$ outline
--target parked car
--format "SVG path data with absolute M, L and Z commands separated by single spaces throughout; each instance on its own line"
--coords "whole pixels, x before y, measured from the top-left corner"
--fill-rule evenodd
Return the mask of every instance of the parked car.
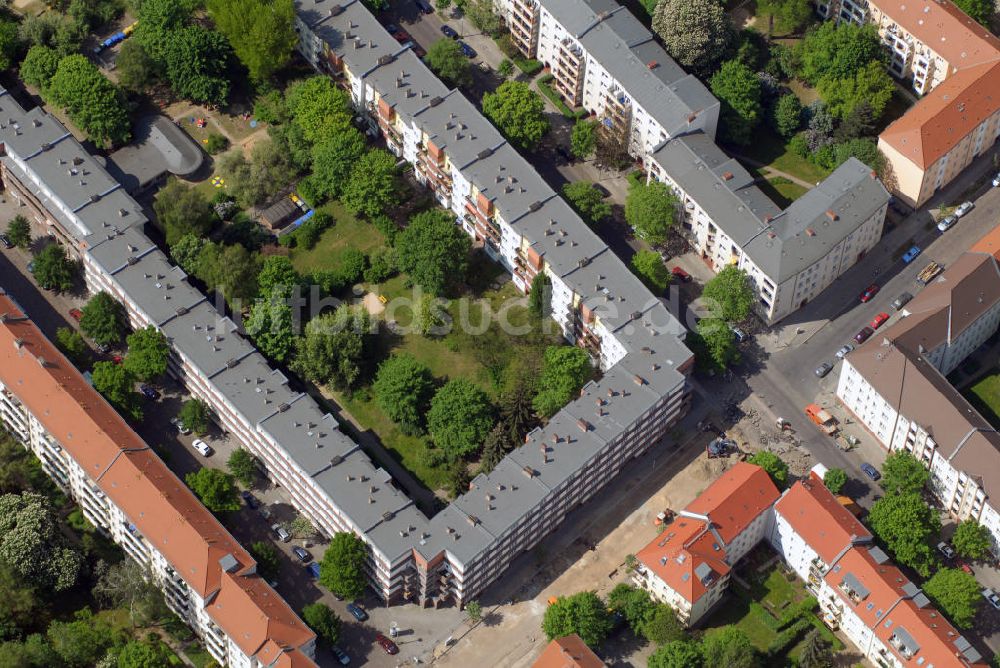
M 908 292 L 902 292 L 892 303 L 892 308 L 897 311 L 899 311 L 914 297 Z
M 691 275 L 680 267 L 679 266 L 675 266 L 671 269 L 671 273 L 675 279 L 685 283 L 690 282 L 692 279 Z
M 458 40 L 458 43 L 461 49 L 463 54 L 468 58 L 472 59 L 477 57 L 477 52 L 469 45 L 462 40 Z
M 873 327 L 865 326 L 854 336 L 854 340 L 859 344 L 864 343 L 874 332 Z
M 958 217 L 954 215 L 949 215 L 942 219 L 936 226 L 938 231 L 942 233 L 946 232 L 949 229 L 958 221 Z
M 385 29 L 391 34 L 393 34 L 399 30 L 399 26 L 393 23 L 390 23 L 385 25 Z
M 11 249 L 14 247 L 12 243 L 6 235 L 0 234 L 0 241 L 6 249 Z
M 457 31 L 450 27 L 450 26 L 446 24 L 441 26 L 440 31 L 447 37 L 454 39 L 458 39 L 459 35 Z
M 400 651 L 395 643 L 387 637 L 380 633 L 378 633 L 375 638 L 375 642 L 389 655 L 395 655 Z
M 305 549 L 299 546 L 292 547 L 292 551 L 295 555 L 300 561 L 305 562 L 309 561 L 313 556 Z
M 108 345 L 100 343 L 96 343 L 95 346 L 99 353 L 106 354 L 110 351 L 110 347 Z
M 407 31 L 402 29 L 399 29 L 393 33 L 392 32 L 393 36 L 398 42 L 403 43 L 409 42 L 412 39 L 410 35 Z
M 415 4 L 420 11 L 425 14 L 433 14 L 434 10 L 430 3 L 425 0 L 415 0 Z
M 1000 187 L 1000 173 L 999 173 L 993 178 L 992 183 L 993 187 Z
M 973 570 L 969 564 L 963 560 L 957 560 L 956 564 L 959 568 L 965 572 L 970 575 L 974 575 Z
M 71 317 L 78 322 L 82 319 L 82 315 L 83 315 L 81 310 L 76 308 L 71 308 L 68 312 Z
M 950 560 L 955 557 L 955 552 L 946 542 L 942 541 L 937 544 L 937 549 L 946 559 Z
M 186 427 L 179 417 L 171 418 L 170 423 L 175 426 L 180 434 L 185 435 L 190 434 L 191 430 Z
M 349 603 L 346 607 L 347 611 L 357 620 L 361 622 L 368 620 L 368 615 L 362 608 L 357 605 L 353 603 Z
M 123 357 L 119 354 L 116 353 L 111 356 L 112 360 L 115 364 L 122 365 L 123 363 Z
M 881 478 L 881 474 L 869 463 L 862 463 L 860 467 L 863 473 L 869 477 L 872 481 L 877 481 Z
M 822 362 L 814 371 L 814 373 L 817 377 L 822 378 L 829 374 L 833 367 L 830 363 L 826 362 Z
M 192 443 L 192 447 L 201 454 L 206 457 L 212 455 L 214 451 L 210 446 L 200 439 L 195 439 Z
M 854 350 L 853 344 L 848 343 L 843 346 L 836 352 L 836 356 L 838 359 L 842 359 L 849 353 Z
M 983 597 L 996 609 L 1000 610 L 1000 597 L 990 588 L 986 588 L 981 591 Z
M 306 569 L 313 579 L 319 579 L 321 571 L 320 563 L 313 561 L 306 566 Z
M 870 301 L 880 290 L 880 286 L 876 284 L 872 284 L 862 292 L 859 298 L 862 303 L 866 303 Z
M 975 207 L 974 203 L 970 201 L 966 201 L 961 204 L 954 210 L 954 214 L 957 218 L 961 218 L 969 212 Z
M 351 664 L 349 655 L 337 646 L 331 646 L 331 652 L 339 663 L 344 666 Z
M 256 509 L 259 507 L 260 503 L 252 493 L 247 490 L 241 491 L 241 496 L 247 506 L 252 509 Z
M 902 257 L 903 263 L 908 264 L 913 261 L 916 257 L 920 255 L 921 249 L 917 246 L 912 246 Z
M 874 330 L 876 330 L 880 327 L 887 322 L 890 316 L 886 312 L 881 312 L 876 315 L 870 323 L 870 327 Z
M 140 386 L 140 392 L 149 400 L 154 401 L 160 397 L 159 393 L 153 388 L 144 384 Z
M 281 542 L 288 542 L 291 540 L 291 536 L 289 532 L 279 523 L 272 524 L 272 529 L 276 534 Z
M 738 343 L 742 343 L 750 339 L 750 335 L 749 335 L 737 326 L 731 325 L 730 324 L 730 328 L 734 335 Z

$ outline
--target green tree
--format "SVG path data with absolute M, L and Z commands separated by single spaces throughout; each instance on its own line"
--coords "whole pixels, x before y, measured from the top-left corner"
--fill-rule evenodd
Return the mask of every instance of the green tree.
M 261 577 L 268 581 L 275 580 L 280 572 L 280 553 L 273 543 L 266 541 L 255 541 L 249 545 L 248 550 L 251 555 L 257 563 L 257 570 Z
M 18 24 L 9 18 L 5 17 L 0 18 L 0 69 L 9 70 L 14 65 L 17 54 L 20 48 L 20 41 L 18 33 Z
M 20 66 L 20 76 L 24 82 L 40 90 L 44 90 L 55 73 L 59 65 L 60 55 L 55 50 L 43 45 L 35 45 L 30 48 Z
M 988 529 L 974 520 L 969 519 L 961 522 L 957 525 L 951 540 L 953 546 L 958 555 L 976 560 L 986 557 L 991 547 L 990 533 Z
M 744 632 L 735 626 L 726 626 L 707 632 L 702 642 L 703 664 L 704 668 L 756 668 L 759 664 L 758 656 L 754 647 Z
M 720 69 L 710 79 L 710 89 L 721 102 L 720 126 L 724 140 L 741 145 L 750 144 L 752 132 L 760 122 L 762 112 L 760 80 L 750 68 L 738 60 L 730 60 L 723 63 Z
M 856 158 L 879 174 L 883 173 L 885 166 L 885 157 L 878 148 L 874 140 L 867 138 L 856 138 L 834 145 L 834 159 L 833 168 L 838 167 L 852 157 Z
M 676 641 L 685 639 L 686 635 L 684 629 L 672 608 L 668 604 L 660 603 L 653 606 L 650 613 L 641 626 L 641 633 L 648 641 L 657 645 L 664 645 Z
M 533 401 L 533 406 L 537 413 L 545 418 L 551 416 L 571 400 L 595 372 L 588 353 L 579 347 L 562 345 L 563 346 L 550 346 L 545 350 L 542 371 L 537 383 L 538 391 Z
M 875 117 L 881 116 L 892 97 L 895 90 L 895 84 L 880 61 L 871 61 L 847 77 L 839 78 L 827 76 L 820 79 L 817 88 L 829 112 L 842 119 L 848 117 L 859 106 L 866 105 Z
M 802 107 L 801 103 L 796 95 L 789 93 L 779 97 L 773 108 L 772 117 L 772 122 L 775 129 L 782 137 L 789 138 L 795 134 L 801 125 L 802 119 Z
M 208 509 L 215 513 L 240 510 L 239 494 L 233 475 L 214 468 L 203 468 L 185 475 L 185 482 Z
M 131 137 L 130 123 L 121 92 L 84 55 L 77 54 L 63 57 L 44 91 L 45 98 L 52 103 L 65 108 L 74 124 L 88 134 L 94 142 L 104 147 L 125 144 Z
M 731 364 L 737 363 L 740 359 L 733 332 L 723 320 L 715 318 L 706 318 L 698 322 L 696 330 L 688 333 L 686 340 L 688 347 L 694 352 L 697 363 L 701 369 L 722 372 Z
M 351 388 L 360 380 L 369 360 L 373 357 L 374 335 L 371 320 L 366 311 L 343 307 L 332 313 L 325 313 L 310 320 L 306 326 L 304 336 L 298 340 L 296 349 L 297 353 L 292 361 L 293 368 L 313 382 L 331 385 L 342 390 Z
M 30 245 L 31 239 L 31 230 L 29 221 L 22 215 L 18 214 L 9 222 L 6 231 L 8 238 L 13 245 L 19 248 L 26 248 Z
M 101 361 L 94 364 L 92 374 L 93 387 L 106 398 L 118 412 L 127 416 L 136 422 L 141 422 L 144 413 L 140 399 L 140 395 L 134 391 L 135 377 L 130 371 L 123 366 L 114 362 Z
M 531 286 L 529 294 L 528 307 L 529 312 L 536 318 L 548 317 L 551 313 L 551 278 L 544 272 L 539 272 L 532 280 Z
M 150 325 L 131 334 L 126 339 L 128 350 L 124 360 L 124 365 L 138 380 L 150 382 L 166 373 L 169 354 L 169 346 L 165 336 L 155 326 Z
M 823 483 L 832 494 L 839 494 L 848 479 L 847 475 L 842 469 L 836 468 L 831 468 L 824 474 Z
M 798 74 L 813 85 L 818 85 L 822 79 L 841 80 L 851 78 L 871 62 L 884 62 L 885 56 L 876 27 L 869 24 L 861 27 L 851 22 L 822 22 L 815 28 L 809 32 L 796 49 L 796 54 L 801 65 Z
M 295 12 L 292 0 L 207 0 L 206 6 L 215 26 L 227 39 L 237 57 L 247 69 L 252 80 L 258 82 L 264 82 L 289 62 L 299 38 L 294 27 Z
M 972 628 L 975 616 L 981 600 L 980 587 L 975 577 L 959 569 L 953 568 L 940 568 L 924 583 L 923 590 L 936 606 L 942 610 L 957 627 L 964 630 Z
M 320 565 L 319 583 L 341 597 L 351 600 L 360 597 L 363 593 L 367 583 L 364 566 L 367 555 L 367 546 L 358 536 L 347 532 L 338 532 L 333 536 Z
M 454 378 L 447 383 L 436 392 L 427 415 L 428 430 L 436 445 L 442 449 L 451 460 L 461 459 L 478 452 L 484 440 L 494 424 L 495 409 L 486 393 L 476 385 L 463 378 Z
M 277 287 L 284 287 L 291 288 L 301 283 L 301 278 L 288 257 L 281 255 L 273 255 L 265 258 L 258 276 L 259 290 L 261 294 L 267 294 Z
M 320 603 L 312 603 L 302 607 L 302 619 L 321 638 L 331 645 L 335 645 L 340 636 L 341 628 L 340 620 L 334 611 L 327 605 Z
M 41 250 L 34 258 L 34 264 L 33 275 L 41 287 L 61 292 L 71 289 L 75 277 L 78 271 L 78 264 L 67 257 L 65 250 L 62 246 L 56 243 L 51 243 Z
M 111 346 L 120 343 L 127 330 L 127 318 L 123 305 L 109 294 L 102 291 L 93 296 L 83 308 L 80 323 L 82 331 L 98 344 Z
M 238 310 L 237 306 L 254 298 L 258 293 L 257 279 L 259 257 L 238 243 L 224 247 L 216 257 L 214 265 L 210 267 L 206 283 L 222 292 L 231 308 Z M 203 264 L 206 259 L 203 255 L 198 264 Z
M 707 301 L 712 308 L 715 315 L 728 322 L 739 322 L 745 320 L 750 314 L 755 298 L 752 284 L 746 271 L 729 264 L 706 284 L 701 297 Z
M 142 92 L 152 85 L 156 78 L 156 69 L 155 64 L 141 44 L 134 40 L 126 40 L 121 46 L 115 62 L 119 85 L 131 91 Z
M 5 494 L 0 497 L 0 559 L 26 582 L 30 582 L 34 586 L 57 592 L 67 591 L 76 584 L 83 566 L 83 557 L 75 547 L 71 545 L 60 529 L 57 514 L 46 497 L 34 492 L 26 492 L 19 494 Z
M 564 184 L 562 190 L 563 195 L 570 204 L 588 224 L 593 225 L 612 215 L 612 208 L 610 204 L 604 201 L 604 197 L 593 183 L 585 181 L 577 181 Z
M 159 644 L 155 645 L 145 642 L 133 640 L 125 644 L 118 653 L 117 668 L 158 668 L 169 664 L 167 652 Z
M 703 76 L 709 73 L 732 39 L 734 32 L 723 6 L 713 0 L 659 0 L 653 13 L 652 28 L 663 40 L 667 52 L 683 66 Z
M 955 4 L 965 13 L 979 23 L 989 28 L 989 22 L 995 11 L 994 4 L 989 0 L 955 0 Z
M 170 247 L 170 255 L 181 268 L 188 274 L 194 276 L 198 268 L 198 259 L 205 244 L 205 240 L 192 234 L 188 234 L 181 237 L 176 244 Z
M 66 327 L 59 327 L 56 332 L 56 342 L 58 346 L 67 357 L 75 364 L 79 366 L 86 361 L 89 350 L 87 345 L 82 336 L 74 330 Z
M 210 426 L 210 417 L 211 411 L 207 404 L 201 400 L 196 398 L 192 398 L 184 402 L 178 414 L 178 418 L 183 426 L 201 436 L 207 434 Z
M 92 589 L 93 596 L 104 605 L 127 610 L 133 627 L 152 623 L 166 616 L 170 612 L 151 572 L 144 566 L 130 559 L 126 559 L 116 563 L 98 562 L 95 572 L 96 581 Z
M 642 633 L 643 626 L 652 616 L 656 606 L 647 591 L 620 582 L 609 594 L 607 604 L 610 609 L 619 613 L 623 616 L 634 633 L 638 634 Z
M 48 626 L 47 635 L 52 648 L 65 665 L 75 668 L 82 668 L 96 665 L 110 647 L 125 643 L 122 632 L 113 628 L 106 618 L 94 615 L 89 609 L 84 608 L 76 612 L 72 621 L 54 621 Z
M 779 489 L 783 489 L 787 486 L 788 480 L 788 465 L 775 454 L 768 451 L 760 451 L 751 456 L 747 461 L 752 464 L 758 465 L 766 471 L 774 483 Z
M 207 237 L 217 219 L 206 197 L 198 190 L 190 187 L 172 176 L 158 192 L 154 200 L 153 207 L 158 222 L 163 228 L 168 246 L 172 249 L 184 237 L 188 235 L 201 239 Z
M 290 356 L 295 344 L 295 339 L 292 308 L 290 303 L 291 289 L 279 286 L 274 288 L 267 298 L 258 300 L 251 308 L 249 316 L 246 321 L 246 330 L 262 353 L 279 362 L 283 362 Z
M 482 606 L 475 600 L 474 600 L 465 605 L 465 611 L 468 618 L 471 623 L 476 624 L 482 620 Z
M 370 218 L 382 214 L 389 208 L 396 205 L 399 201 L 396 165 L 397 158 L 387 151 L 380 149 L 371 149 L 356 162 L 342 193 L 342 201 L 351 212 L 364 214 Z
M 799 657 L 798 665 L 802 668 L 832 668 L 833 664 L 834 656 L 831 645 L 820 633 L 818 629 L 812 628 L 806 635 L 803 641 L 803 645 Z
M 929 470 L 911 453 L 904 450 L 896 450 L 887 456 L 883 465 L 880 485 L 890 495 L 921 492 L 925 487 L 930 475 Z
M 550 126 L 545 114 L 544 102 L 538 93 L 532 90 L 527 83 L 516 81 L 507 81 L 499 86 L 495 92 L 486 93 L 483 97 L 483 112 L 504 134 L 511 142 L 520 148 L 527 150 L 536 147 L 542 138 L 549 131 Z
M 776 31 L 783 34 L 790 34 L 797 33 L 810 23 L 812 16 L 812 8 L 807 0 L 757 0 L 757 17 L 767 21 L 767 34 L 769 35 Z
M 585 160 L 593 154 L 596 148 L 597 137 L 596 137 L 598 122 L 584 119 L 578 119 L 572 128 L 570 140 L 570 150 L 574 157 L 581 160 Z
M 610 613 L 602 600 L 592 591 L 583 591 L 568 597 L 561 596 L 546 609 L 542 624 L 543 631 L 550 640 L 576 633 L 589 647 L 598 647 L 607 637 L 613 624 Z
M 640 250 L 631 258 L 631 267 L 634 274 L 656 295 L 662 295 L 672 280 L 672 275 L 657 252 L 650 250 Z
M 246 487 L 252 487 L 256 479 L 258 471 L 256 458 L 247 450 L 243 448 L 235 448 L 227 460 L 227 468 L 236 480 Z
M 424 424 L 424 415 L 430 402 L 433 391 L 434 381 L 429 368 L 408 354 L 393 354 L 379 366 L 373 388 L 376 399 L 383 412 L 393 421 L 400 424 L 404 432 L 413 433 L 419 432 Z
M 300 129 L 304 138 L 309 144 L 313 145 L 350 127 L 354 116 L 351 108 L 348 94 L 335 86 L 328 76 L 317 75 L 290 85 L 286 91 L 286 104 L 294 125 Z
M 625 205 L 625 220 L 635 231 L 637 236 L 652 243 L 661 243 L 665 241 L 669 230 L 676 218 L 679 201 L 675 195 L 664 183 L 654 180 L 647 184 L 637 180 L 630 184 Z
M 700 645 L 690 640 L 676 640 L 660 647 L 648 658 L 647 668 L 702 668 L 702 655 Z
M 875 502 L 870 510 L 867 522 L 873 533 L 893 554 L 897 562 L 901 565 L 911 567 L 924 577 L 928 577 L 937 563 L 930 543 L 940 534 L 940 520 L 936 512 L 925 503 L 919 492 L 911 492 L 888 494 Z
M 457 41 L 447 38 L 438 39 L 428 50 L 425 60 L 429 67 L 444 80 L 454 85 L 466 85 L 471 83 L 471 72 L 470 61 L 463 53 L 461 47 Z
M 321 201 L 339 196 L 347 183 L 353 168 L 365 153 L 366 145 L 364 136 L 354 128 L 347 128 L 315 145 L 312 150 L 312 173 L 309 179 L 317 198 Z
M 431 294 L 442 295 L 456 277 L 464 277 L 472 241 L 455 225 L 453 213 L 440 209 L 431 209 L 414 215 L 406 228 L 397 238 L 396 247 L 400 268 L 408 273 L 413 281 Z
M 46 637 L 39 633 L 29 635 L 23 642 L 10 641 L 0 644 L 0 656 L 3 656 L 10 666 L 16 666 L 20 668 L 48 668 L 57 664 L 60 660 L 48 642 Z
M 35 627 L 47 612 L 44 599 L 40 596 L 31 583 L 25 581 L 22 575 L 0 561 L 0 623 L 0 637 L 7 639 L 21 636 L 26 631 Z M 7 665 L 16 666 L 29 664 L 14 662 Z M 0 655 L 9 661 L 8 655 L 0 653 Z M 19 444 L 15 447 L 23 449 Z

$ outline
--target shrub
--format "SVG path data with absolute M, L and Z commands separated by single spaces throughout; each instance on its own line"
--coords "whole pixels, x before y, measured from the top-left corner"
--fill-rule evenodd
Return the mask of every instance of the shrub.
M 205 148 L 209 154 L 214 155 L 226 150 L 229 146 L 229 140 L 224 136 L 218 133 L 211 133 L 208 137 L 205 143 Z

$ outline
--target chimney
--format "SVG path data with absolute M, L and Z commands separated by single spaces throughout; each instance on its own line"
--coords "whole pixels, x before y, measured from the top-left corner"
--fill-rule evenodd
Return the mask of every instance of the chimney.
M 727 181 L 731 180 L 735 177 L 734 176 L 732 172 L 727 171 L 722 174 L 723 181 Z
M 647 68 L 650 70 L 655 70 L 658 66 L 658 62 L 654 60 L 653 61 L 649 61 L 647 64 Z
M 825 213 L 826 217 L 831 221 L 835 221 L 839 220 L 837 215 L 832 209 L 828 209 Z

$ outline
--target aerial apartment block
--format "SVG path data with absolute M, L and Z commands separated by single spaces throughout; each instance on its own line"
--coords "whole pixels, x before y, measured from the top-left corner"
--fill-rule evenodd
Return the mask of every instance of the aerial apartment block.
M 907 450 L 927 466 L 931 474 L 929 486 L 942 505 L 957 520 L 974 519 L 989 530 L 995 555 L 1000 552 L 1000 435 L 948 381 L 945 376 L 997 331 L 1000 320 L 1000 264 L 990 250 L 1000 236 L 996 230 L 966 253 L 905 307 L 904 317 L 847 356 L 838 383 L 837 398 L 888 451 Z
M 806 589 L 817 599 L 823 621 L 832 629 L 842 631 L 869 661 L 884 667 L 966 668 L 987 666 L 978 652 L 930 603 L 921 590 L 902 573 L 874 543 L 870 533 L 821 482 L 826 469 L 821 465 L 780 495 L 764 470 L 754 465 L 740 462 L 712 485 L 670 523 L 637 557 L 640 563 L 634 581 L 674 608 L 683 622 L 694 625 L 723 600 L 733 566 L 760 541 L 766 540 L 805 583 Z
M 431 519 L 424 515 L 385 472 L 339 429 L 338 422 L 266 361 L 238 330 L 143 233 L 143 212 L 54 118 L 37 109 L 25 112 L 10 95 L 0 93 L 1 176 L 9 194 L 23 204 L 30 216 L 82 258 L 89 290 L 107 292 L 123 302 L 133 327 L 155 326 L 167 336 L 172 348 L 170 372 L 213 408 L 220 424 L 257 457 L 268 477 L 285 489 L 294 505 L 327 535 L 346 530 L 360 535 L 370 547 L 368 570 L 372 587 L 387 603 L 410 600 L 426 605 L 468 601 L 502 574 L 512 560 L 556 529 L 567 513 L 606 485 L 628 461 L 651 447 L 687 410 L 693 357 L 683 343 L 684 328 L 463 96 L 444 88 L 414 55 L 391 38 L 361 3 L 312 7 L 298 10 L 301 48 L 317 67 L 337 77 L 373 126 L 383 132 L 390 148 L 414 162 L 416 177 L 430 186 L 482 249 L 508 269 L 522 290 L 543 270 L 552 280 L 554 316 L 567 339 L 587 349 L 603 373 L 489 474 L 475 477 L 468 492 Z
M 895 77 L 909 82 L 915 92 L 925 97 L 881 133 L 878 145 L 892 167 L 886 181 L 894 193 L 912 206 L 921 206 L 938 190 L 949 183 L 976 158 L 992 147 L 1000 132 L 1000 40 L 948 0 L 815 0 L 818 14 L 831 20 L 876 25 L 889 55 L 889 70 Z
M 77 503 L 88 521 L 119 545 L 129 557 L 148 569 L 170 609 L 193 628 L 215 660 L 232 668 L 256 668 L 314 666 L 315 635 L 273 589 L 257 575 L 255 561 L 42 333 L 11 298 L 0 289 L 0 424 L 38 458 L 44 471 Z

